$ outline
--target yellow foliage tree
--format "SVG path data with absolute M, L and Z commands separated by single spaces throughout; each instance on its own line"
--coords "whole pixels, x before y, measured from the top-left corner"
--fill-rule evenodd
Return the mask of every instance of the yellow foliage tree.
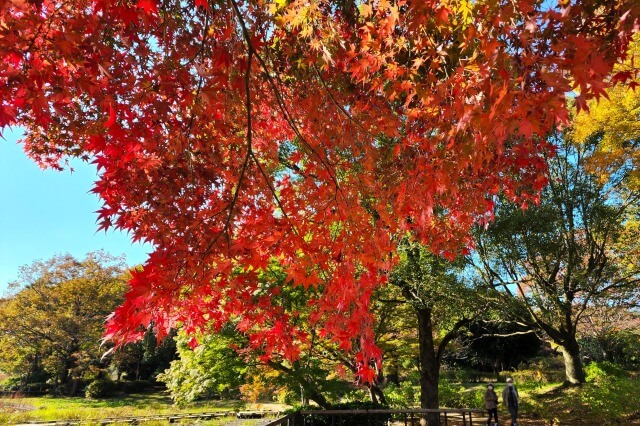
M 589 105 L 589 111 L 582 111 L 575 116 L 573 126 L 574 132 L 573 139 L 580 143 L 585 143 L 591 138 L 600 138 L 599 147 L 592 157 L 589 165 L 594 173 L 600 176 L 604 181 L 609 179 L 611 174 L 624 170 L 628 175 L 628 183 L 631 190 L 640 190 L 640 131 L 640 77 L 638 65 L 633 59 L 640 56 L 640 36 L 636 36 L 630 47 L 628 58 L 623 64 L 617 66 L 617 74 L 624 83 L 615 86 L 606 91 L 609 99 L 602 99 L 598 102 L 592 101 Z
M 77 391 L 79 380 L 86 377 L 94 368 L 105 367 L 101 358 L 106 349 L 100 345 L 104 321 L 122 300 L 126 287 L 127 276 L 123 259 L 111 256 L 103 252 L 88 253 L 84 260 L 78 260 L 70 255 L 58 255 L 49 260 L 36 262 L 21 269 L 19 281 L 9 284 L 14 293 L 0 303 L 0 369 L 15 377 L 20 377 L 25 385 L 46 379 L 63 390 L 68 389 L 72 395 Z

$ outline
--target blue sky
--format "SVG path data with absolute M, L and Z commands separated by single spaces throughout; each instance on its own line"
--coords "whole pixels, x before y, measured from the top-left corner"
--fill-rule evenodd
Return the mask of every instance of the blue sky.
M 20 266 L 30 264 L 36 260 L 49 258 L 58 253 L 69 253 L 81 259 L 89 252 L 101 249 L 115 255 L 125 254 L 129 265 L 143 263 L 151 249 L 150 245 L 132 244 L 126 233 L 110 231 L 97 233 L 96 212 L 101 206 L 98 197 L 89 192 L 97 176 L 95 166 L 78 161 L 70 162 L 75 171 L 63 171 L 43 170 L 25 155 L 17 141 L 21 134 L 19 130 L 5 129 L 3 137 L 0 141 L 0 296 L 6 292 L 7 283 L 17 279 Z

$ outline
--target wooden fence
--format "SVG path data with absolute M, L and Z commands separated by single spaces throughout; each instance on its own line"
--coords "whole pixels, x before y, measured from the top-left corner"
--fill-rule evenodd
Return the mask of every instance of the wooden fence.
M 380 426 L 388 424 L 411 426 L 418 425 L 428 414 L 437 414 L 437 419 L 440 425 L 445 426 L 461 425 L 466 426 L 473 426 L 475 419 L 476 425 L 484 424 L 484 410 L 466 408 L 462 409 L 416 409 L 394 410 L 381 409 L 361 410 L 326 410 L 300 411 L 293 413 L 269 423 L 265 426 Z

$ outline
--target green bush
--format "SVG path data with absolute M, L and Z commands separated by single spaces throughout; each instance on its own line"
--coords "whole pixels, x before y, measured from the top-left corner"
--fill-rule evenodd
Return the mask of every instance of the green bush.
M 474 389 L 468 390 L 465 387 L 447 380 L 440 380 L 439 387 L 439 401 L 441 407 L 454 408 L 479 408 L 484 407 L 484 389 L 472 390 Z
M 114 381 L 107 379 L 101 379 L 91 382 L 86 388 L 85 393 L 85 397 L 94 399 L 107 398 L 111 397 L 115 395 L 117 391 L 117 385 Z
M 22 378 L 18 377 L 10 377 L 0 381 L 0 390 L 9 391 L 14 391 L 19 389 L 22 384 Z
M 388 384 L 384 391 L 385 397 L 390 405 L 395 408 L 407 408 L 414 407 L 419 404 L 418 393 L 414 387 L 413 383 L 405 380 L 406 381 L 401 381 L 399 385 L 392 383 Z
M 519 366 L 519 369 L 530 369 L 549 370 L 553 370 L 564 371 L 565 366 L 563 357 L 560 355 L 548 355 L 550 356 L 545 356 L 533 358 L 524 363 Z
M 585 367 L 586 378 L 587 382 L 606 383 L 616 378 L 621 378 L 628 377 L 629 374 L 621 367 L 610 362 L 605 361 L 601 362 L 592 362 Z
M 528 366 L 522 366 L 519 370 L 511 372 L 505 371 L 499 373 L 500 381 L 505 381 L 507 377 L 513 378 L 516 383 L 522 384 L 526 383 L 538 385 L 545 383 L 563 382 L 565 378 L 565 371 L 563 362 L 558 363 L 558 359 L 550 357 L 541 359 L 536 362 L 529 363 Z
M 638 389 L 640 384 L 637 379 L 630 378 L 628 373 L 619 366 L 608 362 L 594 363 L 589 364 L 585 369 L 587 376 L 587 383 L 582 390 L 581 395 L 581 399 L 591 407 L 593 411 L 610 419 L 615 419 L 620 420 L 625 414 L 636 412 L 640 412 L 640 401 L 637 396 Z
M 129 394 L 139 393 L 151 388 L 153 384 L 149 381 L 145 380 L 134 380 L 132 381 L 126 381 L 122 382 L 122 389 L 124 393 Z
M 503 371 L 499 373 L 499 381 L 505 381 L 507 377 L 512 377 L 516 383 L 523 384 L 527 383 L 533 387 L 541 386 L 541 384 L 563 382 L 565 379 L 565 368 L 563 358 L 559 356 L 546 356 L 532 359 L 525 363 L 519 365 L 518 370 L 514 371 Z
M 24 386 L 21 390 L 25 392 L 36 394 L 40 393 L 43 394 L 51 391 L 52 387 L 50 384 L 42 382 L 32 382 L 34 383 L 29 383 Z
M 640 365 L 640 340 L 635 333 L 627 331 L 620 331 L 618 332 L 612 332 L 602 336 L 596 337 L 583 337 L 579 342 L 581 349 L 581 354 L 584 359 L 594 362 L 610 361 L 627 369 L 637 369 Z

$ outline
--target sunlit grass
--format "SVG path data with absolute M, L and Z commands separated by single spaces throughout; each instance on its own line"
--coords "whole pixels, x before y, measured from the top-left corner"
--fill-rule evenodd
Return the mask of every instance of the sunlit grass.
M 246 405 L 240 401 L 209 401 L 196 403 L 182 408 L 175 406 L 167 395 L 160 393 L 146 393 L 135 395 L 127 395 L 122 397 L 99 400 L 86 399 L 82 397 L 45 397 L 0 399 L 0 424 L 9 424 L 33 421 L 74 420 L 88 421 L 94 419 L 100 419 L 117 417 L 148 416 L 167 414 L 232 411 L 245 410 L 263 410 L 278 409 L 267 404 L 256 404 Z M 213 426 L 227 422 L 218 419 L 203 423 Z M 165 420 L 157 424 L 167 424 Z M 146 425 L 153 426 L 150 421 Z

